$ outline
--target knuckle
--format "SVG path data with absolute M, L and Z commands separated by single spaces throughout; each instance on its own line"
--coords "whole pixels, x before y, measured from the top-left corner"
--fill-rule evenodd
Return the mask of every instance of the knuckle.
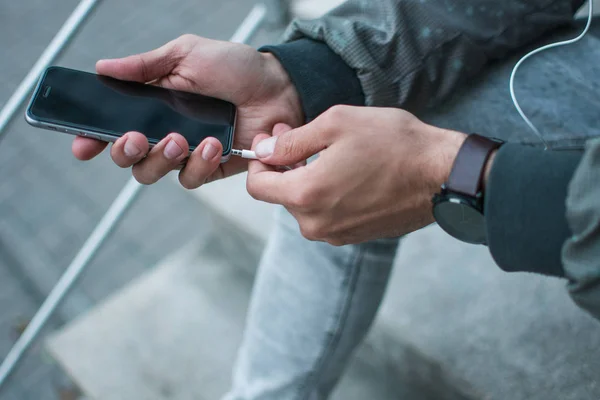
M 186 42 L 197 39 L 196 38 L 196 35 L 188 33 L 186 33 L 181 35 L 175 40 L 182 42 Z
M 302 209 L 306 209 L 313 208 L 316 200 L 317 199 L 316 192 L 311 186 L 304 186 L 291 194 L 290 201 L 290 205 L 294 208 Z
M 199 37 L 193 34 L 186 33 L 180 36 L 172 42 L 172 49 L 174 53 L 186 52 L 190 49 L 194 47 L 194 43 L 198 42 Z
M 301 224 L 300 227 L 300 231 L 303 237 L 308 240 L 311 241 L 318 241 L 318 238 L 310 228 L 307 228 Z
M 319 221 L 312 219 L 307 219 L 300 222 L 300 229 L 302 236 L 311 241 L 317 241 L 322 240 L 322 238 L 326 237 L 326 233 L 323 225 Z
M 327 204 L 327 200 L 329 197 L 328 189 L 325 183 L 319 179 L 315 179 L 315 181 L 310 182 L 305 185 L 303 196 L 306 203 L 306 207 L 308 207 L 314 210 L 317 210 Z
M 350 107 L 346 105 L 344 105 L 339 104 L 331 107 L 329 110 L 330 113 L 335 116 L 341 116 L 346 115 L 347 112 Z
M 198 39 L 199 38 L 195 35 L 187 33 L 180 36 L 176 39 L 169 43 L 168 50 L 169 48 L 170 57 L 179 58 L 183 57 L 185 54 L 189 53 Z
M 324 114 L 322 114 L 319 121 L 323 135 L 334 131 L 339 126 L 341 122 L 348 118 L 347 107 L 348 106 L 336 105 L 327 110 Z
M 123 168 L 127 168 L 131 166 L 131 163 L 127 160 L 122 159 L 113 156 L 113 161 L 118 167 Z
M 331 123 L 335 123 L 339 124 L 339 121 L 347 117 L 349 108 L 349 106 L 341 105 L 334 105 L 326 112 L 325 117 L 326 115 L 326 120 Z
M 256 200 L 260 200 L 260 194 L 259 189 L 254 179 L 253 180 L 251 176 L 248 176 L 246 184 L 246 187 L 247 191 L 250 195 L 250 196 Z
M 156 183 L 156 180 L 146 174 L 145 174 L 137 168 L 134 167 L 132 170 L 132 174 L 133 176 L 140 184 L 145 185 L 150 185 Z
M 126 168 L 132 165 L 133 163 L 128 160 L 123 156 L 119 155 L 114 145 L 110 150 L 110 154 L 111 158 L 115 165 L 116 165 L 121 168 Z
M 139 183 L 143 185 L 151 185 L 156 182 L 154 182 L 151 180 L 143 176 L 141 176 L 134 174 L 133 176 L 138 182 Z
M 189 178 L 183 171 L 179 174 L 179 181 L 182 187 L 188 190 L 191 190 L 196 189 L 202 185 L 202 184 L 199 180 Z
M 348 244 L 348 242 L 342 239 L 336 238 L 331 238 L 327 240 L 327 243 L 335 247 L 340 247 L 344 246 Z

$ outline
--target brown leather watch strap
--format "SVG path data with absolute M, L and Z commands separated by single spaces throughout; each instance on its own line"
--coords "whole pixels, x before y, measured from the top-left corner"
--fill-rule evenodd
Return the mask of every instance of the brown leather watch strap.
M 446 186 L 448 190 L 474 197 L 476 197 L 481 189 L 481 184 L 487 161 L 493 151 L 502 145 L 501 141 L 493 140 L 477 134 L 471 134 L 467 138 L 460 149 L 455 160 L 453 167 Z

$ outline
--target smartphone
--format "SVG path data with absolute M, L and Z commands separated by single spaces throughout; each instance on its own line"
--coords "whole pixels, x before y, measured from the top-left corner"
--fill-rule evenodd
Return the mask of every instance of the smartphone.
M 50 67 L 43 74 L 34 92 L 26 112 L 26 120 L 32 126 L 96 139 L 109 142 L 113 142 L 129 131 L 137 131 L 146 135 L 151 146 L 155 145 L 170 133 L 175 132 L 185 137 L 192 152 L 206 137 L 214 137 L 222 143 L 223 147 L 221 162 L 227 161 L 231 155 L 232 145 L 235 131 L 236 107 L 230 102 L 197 94 L 167 89 L 149 84 L 117 80 L 113 78 L 61 67 Z

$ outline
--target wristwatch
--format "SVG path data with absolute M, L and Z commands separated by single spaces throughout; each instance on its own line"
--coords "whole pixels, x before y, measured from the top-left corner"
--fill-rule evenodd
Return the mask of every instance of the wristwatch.
M 440 227 L 450 235 L 464 242 L 475 244 L 486 244 L 486 230 L 484 214 L 484 206 L 482 186 L 487 162 L 491 154 L 503 144 L 501 140 L 487 138 L 477 134 L 471 134 L 466 139 L 459 151 L 453 165 L 448 181 L 442 186 L 441 191 L 433 197 L 433 211 L 434 217 Z

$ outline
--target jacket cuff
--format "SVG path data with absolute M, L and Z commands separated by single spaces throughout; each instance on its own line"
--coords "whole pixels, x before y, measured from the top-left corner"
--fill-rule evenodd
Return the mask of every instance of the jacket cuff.
M 337 104 L 356 105 L 364 105 L 365 101 L 360 82 L 355 71 L 351 68 L 335 53 L 324 43 L 305 38 L 291 42 L 278 45 L 261 47 L 259 51 L 272 53 L 280 62 L 289 75 L 298 92 L 307 121 L 312 120 L 332 106 Z
M 563 245 L 571 234 L 566 217 L 566 201 L 568 185 L 582 156 L 582 151 L 548 151 L 538 148 L 506 143 L 498 152 L 491 170 L 486 188 L 484 209 L 486 221 L 488 244 L 492 255 L 498 265 L 507 272 L 530 272 L 553 276 L 564 277 L 564 271 L 561 260 L 561 252 Z

